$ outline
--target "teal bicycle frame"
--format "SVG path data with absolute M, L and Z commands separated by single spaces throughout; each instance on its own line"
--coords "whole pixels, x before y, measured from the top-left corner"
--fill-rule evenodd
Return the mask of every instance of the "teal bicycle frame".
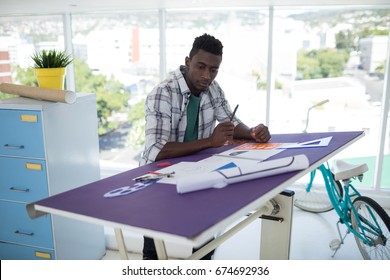
M 370 233 L 377 236 L 383 233 L 370 208 L 367 208 L 375 224 L 360 216 L 353 205 L 353 200 L 351 199 L 362 196 L 353 185 L 349 181 L 348 184 L 343 184 L 343 189 L 344 193 L 343 195 L 339 193 L 338 188 L 335 187 L 332 173 L 327 162 L 318 167 L 324 178 L 329 198 L 336 212 L 340 218 L 340 220 L 348 229 L 351 232 L 356 236 L 363 241 L 363 243 L 369 246 L 374 246 L 372 239 L 368 237 L 366 233 Z M 354 230 L 352 226 L 351 216 L 353 214 L 356 219 L 357 225 L 361 232 Z M 310 191 L 315 174 L 315 170 L 310 173 L 310 182 L 306 191 Z

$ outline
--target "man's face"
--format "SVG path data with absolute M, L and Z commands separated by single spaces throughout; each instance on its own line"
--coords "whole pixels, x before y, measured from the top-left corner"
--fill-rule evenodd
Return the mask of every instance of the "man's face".
M 185 64 L 186 62 L 187 71 L 185 77 L 190 90 L 194 94 L 198 94 L 202 91 L 206 90 L 217 75 L 222 60 L 221 56 L 210 53 L 203 50 L 199 50 L 192 58 L 186 57 Z

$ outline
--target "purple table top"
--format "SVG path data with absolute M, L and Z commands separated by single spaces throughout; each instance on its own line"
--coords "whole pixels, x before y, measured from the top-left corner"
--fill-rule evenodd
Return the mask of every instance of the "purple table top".
M 151 170 L 157 170 L 156 162 L 148 165 L 136 168 L 42 200 L 35 202 L 36 205 L 107 221 L 135 227 L 145 229 L 172 234 L 188 238 L 194 238 L 209 228 L 280 185 L 299 172 L 293 172 L 230 185 L 222 189 L 212 189 L 183 194 L 177 194 L 175 185 L 156 183 L 142 190 L 128 195 L 111 198 L 102 197 L 105 193 L 120 187 L 131 185 L 134 177 L 142 175 Z M 287 149 L 272 158 L 278 158 L 292 155 L 305 154 L 308 158 L 311 165 L 322 160 L 331 153 L 342 148 L 357 137 L 361 136 L 363 132 L 340 132 L 297 134 L 281 134 L 273 135 L 270 142 L 276 143 L 303 142 L 330 136 L 334 136 L 327 147 L 296 149 Z M 230 145 L 215 149 L 209 149 L 190 156 L 172 159 L 168 161 L 175 163 L 182 161 L 197 161 L 224 150 L 232 148 Z

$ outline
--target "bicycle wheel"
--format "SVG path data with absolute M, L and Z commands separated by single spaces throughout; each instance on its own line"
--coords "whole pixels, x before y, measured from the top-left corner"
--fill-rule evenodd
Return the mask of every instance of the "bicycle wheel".
M 351 218 L 352 227 L 363 239 L 359 238 L 359 236 L 355 235 L 355 239 L 359 249 L 364 259 L 390 260 L 390 219 L 388 215 L 378 203 L 371 198 L 362 196 L 363 197 L 357 197 L 353 202 L 353 206 L 356 210 L 357 216 L 352 213 Z
M 295 195 L 294 205 L 298 208 L 302 210 L 314 213 L 321 213 L 330 211 L 334 208 L 328 194 L 325 184 L 326 178 L 321 174 L 323 179 L 323 183 L 316 183 L 312 184 L 312 187 L 308 191 L 308 185 L 306 184 L 294 187 Z M 336 194 L 340 199 L 343 194 L 342 186 L 341 186 L 340 182 L 334 180 L 334 176 L 332 172 L 333 185 L 335 186 L 335 192 L 339 192 Z

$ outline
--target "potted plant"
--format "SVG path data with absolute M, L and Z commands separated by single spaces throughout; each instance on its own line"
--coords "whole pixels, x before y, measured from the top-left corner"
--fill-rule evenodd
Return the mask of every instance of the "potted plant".
M 66 66 L 68 66 L 73 60 L 70 54 L 67 54 L 66 51 L 60 51 L 53 49 L 49 50 L 43 50 L 39 52 L 35 52 L 31 57 L 34 62 L 34 72 L 37 78 L 39 87 L 58 89 L 64 89 L 64 79 Z

